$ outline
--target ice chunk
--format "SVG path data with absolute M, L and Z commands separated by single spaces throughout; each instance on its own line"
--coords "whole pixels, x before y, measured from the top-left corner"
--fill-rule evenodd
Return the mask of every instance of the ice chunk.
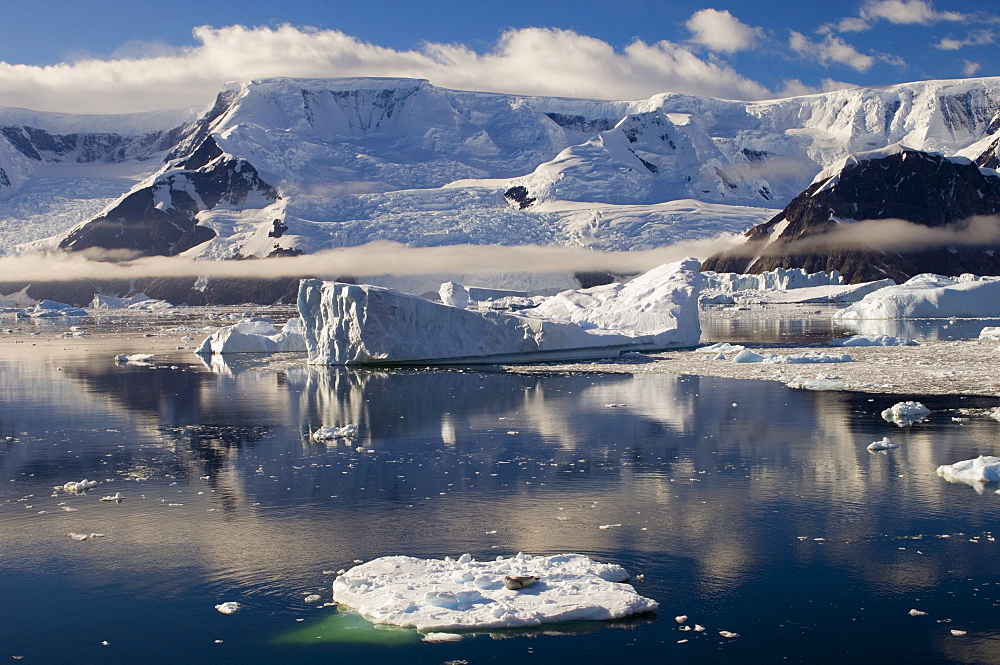
M 515 557 L 479 562 L 470 558 L 422 559 L 404 556 L 382 557 L 351 569 L 333 582 L 334 601 L 355 609 L 371 621 L 415 628 L 422 631 L 438 631 L 531 626 L 552 622 L 613 619 L 658 609 L 657 603 L 636 593 L 632 586 L 625 583 L 629 574 L 620 566 L 597 562 L 581 554 L 530 557 L 522 554 Z M 502 583 L 504 576 L 537 578 L 537 582 L 524 590 L 509 590 Z
M 247 321 L 220 328 L 204 340 L 195 352 L 201 355 L 243 353 L 259 353 L 302 352 L 306 350 L 301 318 L 292 318 L 278 331 L 269 321 Z
M 988 326 L 983 328 L 979 335 L 979 339 L 996 340 L 1000 340 L 1000 327 L 994 327 Z
M 469 307 L 470 297 L 469 292 L 463 285 L 452 282 L 447 282 L 442 284 L 439 290 L 439 295 L 443 304 L 462 309 Z
M 737 363 L 756 363 L 763 362 L 765 357 L 762 355 L 744 348 L 735 355 L 732 362 Z
M 358 426 L 353 424 L 341 427 L 333 426 L 322 426 L 311 434 L 312 439 L 318 441 L 326 441 L 353 437 L 357 436 L 358 430 Z
M 149 296 L 143 293 L 139 293 L 129 297 L 116 297 L 100 294 L 95 294 L 90 306 L 93 310 L 109 309 L 125 309 L 132 305 L 144 302 L 150 300 Z
M 232 614 L 238 611 L 241 607 L 240 603 L 233 601 L 227 601 L 215 606 L 215 609 L 220 612 L 226 614 Z
M 61 486 L 55 486 L 55 489 L 73 493 L 82 492 L 97 486 L 99 484 L 98 481 L 84 479 L 80 481 L 70 481 Z
M 102 497 L 99 501 L 106 502 L 114 502 L 119 503 L 125 498 L 121 492 L 116 492 L 114 495 Z
M 972 485 L 1000 481 L 1000 458 L 992 456 L 981 456 L 977 458 L 958 462 L 953 464 L 938 466 L 937 474 L 948 480 L 962 482 Z
M 888 437 L 885 437 L 881 440 L 870 443 L 867 447 L 868 450 L 873 452 L 882 451 L 898 448 L 898 444 L 891 441 Z
M 389 289 L 305 279 L 301 282 L 298 303 L 305 327 L 305 338 L 311 364 L 445 364 L 519 362 L 602 358 L 628 351 L 646 351 L 695 346 L 700 336 L 697 297 L 702 281 L 695 258 L 659 267 L 631 281 L 560 293 L 536 307 L 514 313 L 458 309 Z
M 89 314 L 84 310 L 74 306 L 45 299 L 36 305 L 27 315 L 34 318 L 83 317 Z
M 891 407 L 881 412 L 881 417 L 887 421 L 892 422 L 900 426 L 907 426 L 924 419 L 932 411 L 919 402 L 911 401 L 907 401 L 897 403 Z
M 122 353 L 115 356 L 114 361 L 119 365 L 124 365 L 130 363 L 134 364 L 147 365 L 152 365 L 155 359 L 154 354 L 147 353 L 127 354 Z

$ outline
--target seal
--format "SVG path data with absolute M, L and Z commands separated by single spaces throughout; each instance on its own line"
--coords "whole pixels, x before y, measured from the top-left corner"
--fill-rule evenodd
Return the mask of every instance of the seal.
M 510 590 L 519 590 L 534 584 L 538 579 L 534 576 L 505 576 L 503 579 L 505 587 Z

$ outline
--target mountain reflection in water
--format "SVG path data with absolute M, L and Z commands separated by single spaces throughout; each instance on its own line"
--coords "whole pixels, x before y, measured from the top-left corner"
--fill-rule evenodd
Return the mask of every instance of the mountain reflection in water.
M 880 658 L 892 662 L 968 662 L 1000 659 L 996 629 L 998 550 L 993 535 L 996 494 L 946 482 L 933 473 L 938 465 L 997 452 L 998 423 L 984 416 L 996 401 L 942 397 L 921 399 L 934 412 L 927 421 L 902 429 L 879 418 L 880 411 L 909 396 L 797 391 L 776 383 L 662 375 L 526 374 L 487 369 L 373 370 L 308 367 L 299 357 L 214 359 L 206 367 L 185 354 L 157 358 L 155 367 L 117 366 L 105 356 L 87 355 L 56 359 L 41 352 L 5 357 L 0 365 L 0 557 L 8 601 L 0 605 L 0 655 L 42 662 L 69 657 L 101 662 L 323 662 L 346 657 L 356 662 L 582 662 L 628 655 L 631 660 L 840 662 Z M 661 603 L 660 615 L 621 622 L 474 636 L 457 643 L 429 644 L 413 639 L 373 640 L 369 624 L 347 619 L 349 612 L 302 601 L 311 592 L 329 600 L 333 571 L 382 555 L 493 557 L 579 551 L 644 576 L 635 589 Z M 309 434 L 322 426 L 358 424 L 358 437 L 315 443 Z M 85 495 L 54 492 L 52 487 L 86 477 L 102 483 Z M 901 447 L 886 454 L 870 454 L 865 446 L 887 435 Z M 672 617 L 683 613 L 708 630 L 682 634 Z M 213 606 L 231 599 L 244 605 L 233 617 L 217 613 Z M 82 543 L 65 536 L 70 532 L 105 534 Z M 122 503 L 98 501 L 120 490 Z M 960 641 L 949 633 L 953 627 L 969 631 Z M 734 640 L 719 637 L 720 629 L 740 633 Z

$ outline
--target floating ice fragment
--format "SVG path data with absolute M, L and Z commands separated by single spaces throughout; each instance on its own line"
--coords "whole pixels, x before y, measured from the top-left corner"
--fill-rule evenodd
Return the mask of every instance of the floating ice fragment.
M 686 615 L 680 615 L 675 617 L 675 621 L 679 624 L 683 624 L 687 621 L 689 617 Z
M 911 616 L 915 617 L 920 616 L 927 616 L 928 613 L 926 612 L 915 609 L 911 609 L 908 614 Z
M 722 630 L 718 632 L 722 637 L 730 639 L 738 637 L 739 635 L 738 633 L 725 630 Z
M 521 553 L 511 558 L 499 557 L 493 561 L 421 559 L 403 556 L 382 557 L 351 569 L 332 583 L 334 600 L 355 609 L 370 621 L 415 628 L 422 631 L 440 631 L 528 626 L 551 622 L 614 619 L 657 609 L 656 601 L 638 595 L 627 582 L 628 574 L 621 566 L 599 563 L 579 553 L 533 557 Z M 530 590 L 522 593 L 510 590 L 500 583 L 504 576 L 539 578 Z M 473 575 L 469 581 L 464 573 Z
M 430 642 L 440 642 L 461 641 L 463 638 L 462 634 L 442 632 L 431 632 L 424 635 L 423 641 Z
M 321 596 L 317 594 L 310 594 L 304 598 L 304 602 L 309 603 L 313 603 L 317 602 L 321 600 Z
M 950 631 L 951 635 L 956 636 L 965 636 L 968 632 L 964 630 L 955 629 L 951 629 Z
M 975 486 L 980 490 L 983 483 L 1000 481 L 1000 458 L 992 456 L 980 456 L 975 459 L 965 460 L 949 465 L 942 465 L 937 468 L 937 474 L 950 481 L 963 482 Z
M 84 492 L 87 490 L 97 486 L 99 482 L 85 479 L 80 481 L 70 481 L 61 486 L 55 486 L 55 489 L 73 493 L 80 492 Z
M 215 607 L 216 610 L 224 614 L 232 614 L 236 612 L 242 608 L 239 602 L 233 601 L 228 601 L 217 605 Z
M 828 345 L 841 347 L 848 346 L 911 346 L 918 345 L 918 342 L 908 338 L 896 337 L 885 335 L 855 335 L 847 338 L 831 340 Z
M 891 407 L 881 412 L 882 418 L 888 422 L 892 422 L 900 426 L 907 426 L 924 419 L 932 411 L 919 402 L 913 401 L 906 401 L 897 403 Z
M 316 441 L 325 441 L 345 438 L 349 438 L 357 436 L 358 430 L 358 426 L 353 424 L 341 427 L 333 426 L 323 426 L 311 433 L 311 438 Z
M 882 440 L 873 442 L 868 445 L 867 449 L 872 452 L 883 451 L 898 448 L 898 444 L 891 441 L 888 437 L 884 437 Z
M 683 632 L 688 632 L 692 630 L 691 626 L 685 625 L 680 625 L 679 630 Z
M 99 533 L 95 533 L 85 534 L 79 533 L 71 532 L 66 535 L 74 540 L 79 541 L 83 541 L 92 539 L 101 538 L 105 537 L 105 534 Z
M 695 632 L 703 632 L 706 630 L 705 627 L 699 624 L 695 624 L 694 629 Z
M 99 501 L 106 502 L 115 502 L 119 503 L 123 500 L 124 496 L 121 492 L 116 492 L 114 495 L 102 497 Z

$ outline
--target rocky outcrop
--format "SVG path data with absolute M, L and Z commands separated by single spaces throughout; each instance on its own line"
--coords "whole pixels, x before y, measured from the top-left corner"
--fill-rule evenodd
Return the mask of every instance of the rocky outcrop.
M 1000 274 L 1000 236 L 998 220 L 990 217 L 1000 214 L 1000 176 L 963 158 L 950 158 L 897 145 L 847 158 L 841 168 L 825 171 L 780 213 L 767 222 L 748 230 L 744 246 L 705 260 L 702 269 L 720 272 L 761 273 L 780 268 L 800 268 L 810 272 L 840 271 L 848 284 L 887 278 L 901 282 L 923 272 L 953 275 L 969 272 L 979 274 Z M 899 224 L 902 219 L 912 225 Z
M 75 251 L 93 249 L 126 251 L 132 256 L 175 255 L 215 237 L 215 232 L 198 224 L 197 215 L 200 211 L 209 210 L 223 202 L 238 206 L 254 194 L 259 194 L 265 202 L 274 202 L 278 196 L 277 191 L 261 179 L 256 169 L 248 161 L 225 154 L 210 135 L 187 159 L 177 161 L 174 168 L 169 168 L 141 187 L 134 190 L 101 215 L 72 231 L 59 245 L 60 249 Z

